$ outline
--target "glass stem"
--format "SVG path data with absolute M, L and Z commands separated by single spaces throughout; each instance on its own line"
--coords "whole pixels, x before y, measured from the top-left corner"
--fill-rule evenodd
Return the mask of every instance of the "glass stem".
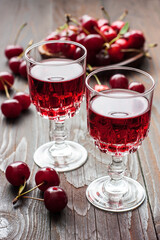
M 58 156 L 69 156 L 71 153 L 71 149 L 68 144 L 67 144 L 65 140 L 66 140 L 67 136 L 65 128 L 64 120 L 63 122 L 55 122 L 55 125 L 53 138 L 54 142 L 52 146 L 49 150 L 50 153 L 53 157 Z
M 61 149 L 66 147 L 65 141 L 67 137 L 66 131 L 65 129 L 65 125 L 64 121 L 62 122 L 55 122 L 54 133 L 53 138 L 55 142 L 55 145 L 56 147 Z
M 121 199 L 121 198 L 128 190 L 128 185 L 125 179 L 124 178 L 125 167 L 124 162 L 124 157 L 120 156 L 112 156 L 112 161 L 109 166 L 108 169 L 108 173 L 110 177 L 109 180 L 104 183 L 104 194 L 106 193 L 113 201 L 117 201 Z
M 108 172 L 111 179 L 111 180 L 118 181 L 122 179 L 124 175 L 125 170 L 124 161 L 123 162 L 124 158 L 123 160 L 124 157 L 120 156 L 112 156 L 112 161 L 110 165 L 109 164 Z

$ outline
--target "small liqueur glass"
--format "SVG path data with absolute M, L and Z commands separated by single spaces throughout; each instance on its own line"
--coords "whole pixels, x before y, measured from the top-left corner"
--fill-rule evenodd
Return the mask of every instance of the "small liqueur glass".
M 46 143 L 37 149 L 34 155 L 34 160 L 37 165 L 41 167 L 47 167 L 45 166 L 53 167 L 60 172 L 69 171 L 77 168 L 84 164 L 87 158 L 87 152 L 85 148 L 76 142 L 66 140 L 65 120 L 74 116 L 79 110 L 84 97 L 86 65 L 86 48 L 80 44 L 70 41 L 55 40 L 51 41 L 47 41 L 34 44 L 26 50 L 25 55 L 27 66 L 29 89 L 32 102 L 35 106 L 38 114 L 44 118 L 55 121 L 54 137 L 54 141 Z
M 103 152 L 111 155 L 112 160 L 108 167 L 108 175 L 94 180 L 88 187 L 86 191 L 86 195 L 89 201 L 95 206 L 106 211 L 121 212 L 131 210 L 139 206 L 144 200 L 146 195 L 143 187 L 135 180 L 124 175 L 125 171 L 124 159 L 131 153 L 137 150 L 146 136 L 147 136 L 150 124 L 151 111 L 153 94 L 155 86 L 155 81 L 149 74 L 141 70 L 129 67 L 111 66 L 113 67 L 106 67 L 100 68 L 87 75 L 86 82 L 87 119 L 88 130 L 91 137 L 94 141 L 96 146 Z M 125 75 L 129 82 L 138 82 L 143 84 L 146 90 L 142 93 L 126 89 L 116 88 L 100 91 L 96 91 L 97 78 L 102 85 L 109 85 L 109 79 L 116 74 L 121 74 Z

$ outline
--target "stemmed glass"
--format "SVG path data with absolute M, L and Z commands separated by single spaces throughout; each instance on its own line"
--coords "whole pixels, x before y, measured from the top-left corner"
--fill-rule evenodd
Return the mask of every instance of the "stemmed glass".
M 98 208 L 109 211 L 120 212 L 131 210 L 140 205 L 145 200 L 145 191 L 141 185 L 132 178 L 124 176 L 125 168 L 124 160 L 128 154 L 136 151 L 139 147 L 144 139 L 147 135 L 149 129 L 153 94 L 155 83 L 152 77 L 144 71 L 129 67 L 111 66 L 113 67 L 105 67 L 94 71 L 87 76 L 86 83 L 87 118 L 88 130 L 91 137 L 94 141 L 96 145 L 102 152 L 110 154 L 112 156 L 112 160 L 108 167 L 108 175 L 95 180 L 87 187 L 86 195 L 89 201 Z M 97 92 L 95 88 L 98 79 L 102 85 L 108 85 L 111 77 L 116 74 L 122 74 L 128 79 L 129 83 L 134 82 L 138 82 L 144 85 L 145 91 L 141 93 L 136 91 L 119 88 L 114 88 Z
M 76 142 L 70 141 L 66 141 L 65 119 L 72 117 L 79 111 L 84 95 L 85 83 L 86 61 L 86 49 L 80 44 L 70 41 L 54 40 L 52 41 L 45 41 L 34 44 L 26 50 L 25 55 L 27 66 L 29 89 L 32 102 L 34 104 L 39 115 L 50 120 L 54 120 L 55 124 L 54 135 L 54 141 L 46 143 L 37 149 L 34 155 L 34 160 L 37 165 L 41 167 L 45 167 L 47 166 L 54 167 L 57 171 L 62 172 L 75 169 L 82 165 L 87 160 L 87 152 L 85 148 Z

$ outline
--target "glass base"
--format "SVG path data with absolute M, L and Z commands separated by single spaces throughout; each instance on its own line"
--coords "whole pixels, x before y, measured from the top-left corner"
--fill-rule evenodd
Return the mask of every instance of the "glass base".
M 69 141 L 65 141 L 66 146 L 62 150 L 57 148 L 54 149 L 53 145 L 54 147 L 55 142 L 53 141 L 54 142 L 49 142 L 39 147 L 34 154 L 34 160 L 36 164 L 40 167 L 53 167 L 56 171 L 60 172 L 64 172 L 76 169 L 85 163 L 87 159 L 87 152 L 85 148 L 79 144 L 75 142 Z
M 86 196 L 90 203 L 91 203 L 98 208 L 104 210 L 112 212 L 123 212 L 135 209 L 137 207 L 144 201 L 146 194 L 144 188 L 136 181 L 130 178 L 126 177 L 122 178 L 127 186 L 127 190 L 124 194 L 120 195 L 112 192 L 113 193 L 106 192 L 105 187 L 106 183 L 111 180 L 109 176 L 105 176 L 94 181 L 89 185 L 86 191 Z

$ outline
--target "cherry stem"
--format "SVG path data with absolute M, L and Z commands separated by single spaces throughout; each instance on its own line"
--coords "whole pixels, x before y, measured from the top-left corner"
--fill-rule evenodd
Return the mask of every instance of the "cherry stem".
M 105 40 L 103 41 L 107 42 L 107 40 L 104 34 L 95 26 L 94 25 L 94 29 L 100 36 L 101 34 L 101 37 Z
M 122 21 L 127 15 L 128 14 L 128 10 L 125 10 L 119 18 L 118 20 Z
M 129 49 L 121 49 L 121 52 L 134 52 L 141 53 L 146 57 L 150 59 L 152 58 L 149 53 L 148 50 L 134 49 L 135 48 L 131 49 L 133 48 Z
M 5 93 L 8 99 L 10 99 L 10 96 L 7 85 L 5 84 L 5 80 L 0 79 L 0 81 L 1 81 L 5 91 Z
M 14 41 L 14 45 L 16 45 L 20 34 L 23 29 L 27 24 L 28 23 L 23 23 L 25 24 L 22 24 L 17 33 L 16 37 Z
M 78 26 L 80 26 L 80 23 L 74 18 L 70 18 L 70 22 L 72 22 L 76 24 Z M 81 27 L 82 29 L 88 36 L 90 33 L 87 29 L 82 26 Z
M 30 189 L 25 192 L 22 193 L 14 198 L 12 202 L 14 204 L 17 202 L 20 197 L 34 190 L 44 184 L 46 182 L 43 182 Z
M 20 60 L 22 58 L 27 48 L 29 47 L 33 44 L 33 40 L 30 40 L 26 48 L 25 49 L 18 57 Z
M 140 49 L 129 48 L 127 49 L 121 49 L 121 52 L 134 52 L 143 53 L 144 51 Z
M 98 77 L 94 74 L 93 76 L 94 76 L 99 86 L 100 84 L 101 86 L 101 83 Z M 93 69 L 92 66 L 88 64 L 87 66 L 90 72 L 94 70 Z
M 34 197 L 28 196 L 23 196 L 23 198 L 30 199 L 32 199 L 42 201 L 44 202 L 44 199 Z
M 19 90 L 14 87 L 13 86 L 12 84 L 5 79 L 1 79 L 0 77 L 0 82 L 1 80 L 2 84 L 4 84 L 4 82 L 8 84 L 7 85 L 5 84 L 7 86 L 8 85 L 14 89 L 15 91 L 19 92 Z M 5 85 L 3 85 L 3 86 L 4 86 Z
M 108 13 L 102 5 L 101 9 L 103 13 L 110 24 L 110 17 Z
M 158 44 L 156 43 L 151 43 L 147 46 L 150 48 L 153 48 L 158 46 Z

